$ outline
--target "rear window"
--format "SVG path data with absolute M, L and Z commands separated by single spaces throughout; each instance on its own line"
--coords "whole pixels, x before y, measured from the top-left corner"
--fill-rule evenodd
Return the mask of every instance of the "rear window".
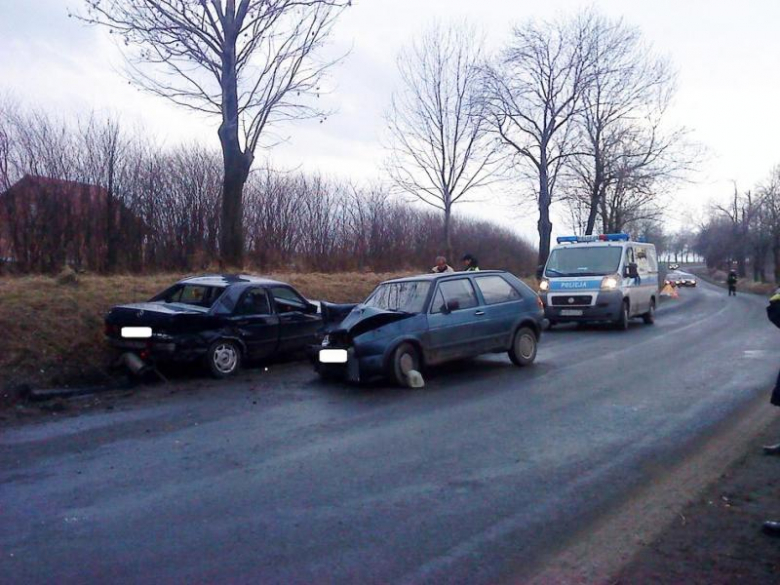
M 159 295 L 153 298 L 152 301 L 162 301 L 168 303 L 175 303 L 198 306 L 207 308 L 211 308 L 224 291 L 224 287 L 211 286 L 191 284 L 177 284 Z
M 516 290 L 500 276 L 487 276 L 474 279 L 482 294 L 486 304 L 489 305 L 518 300 L 522 298 L 519 292 Z

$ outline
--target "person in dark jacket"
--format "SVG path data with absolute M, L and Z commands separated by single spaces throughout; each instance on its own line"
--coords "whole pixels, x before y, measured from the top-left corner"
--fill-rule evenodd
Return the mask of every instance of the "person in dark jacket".
M 464 265 L 463 271 L 478 271 L 480 270 L 478 261 L 476 257 L 471 254 L 466 254 L 462 257 L 463 267 Z
M 736 271 L 731 270 L 728 276 L 727 281 L 728 286 L 729 296 L 736 296 L 736 289 L 738 278 Z
M 780 287 L 770 299 L 767 309 L 767 315 L 770 321 L 775 325 L 780 328 Z M 765 521 L 762 527 L 763 532 L 774 537 L 780 537 L 780 522 L 776 521 Z M 780 373 L 770 399 L 770 403 L 775 406 L 780 406 Z M 780 455 L 780 444 L 764 446 L 764 453 L 768 455 Z

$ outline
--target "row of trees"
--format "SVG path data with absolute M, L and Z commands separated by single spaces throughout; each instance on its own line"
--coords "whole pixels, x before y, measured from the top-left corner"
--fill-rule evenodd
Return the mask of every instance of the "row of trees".
M 545 22 L 529 21 L 517 27 L 499 55 L 487 56 L 478 35 L 467 26 L 436 27 L 398 56 L 402 86 L 394 97 L 389 117 L 391 140 L 388 170 L 397 188 L 443 212 L 443 246 L 451 253 L 452 206 L 479 197 L 479 192 L 500 178 L 523 179 L 521 199 L 533 198 L 538 212 L 539 263 L 547 259 L 552 229 L 550 210 L 556 198 L 567 202 L 577 231 L 616 231 L 659 215 L 657 196 L 684 173 L 695 159 L 685 148 L 685 130 L 666 125 L 666 113 L 674 92 L 674 74 L 667 61 L 654 55 L 636 29 L 589 10 L 568 18 Z M 140 87 L 182 106 L 219 117 L 223 170 L 221 185 L 220 254 L 227 263 L 240 264 L 245 249 L 242 204 L 256 152 L 273 123 L 323 115 L 312 99 L 320 94 L 325 72 L 336 60 L 323 59 L 322 48 L 350 0 L 219 0 L 185 3 L 168 0 L 85 0 L 85 10 L 75 15 L 86 23 L 105 27 L 119 39 L 128 61 L 128 77 Z
M 88 118 L 72 125 L 38 112 L 24 110 L 8 100 L 0 104 L 0 194 L 25 175 L 41 176 L 99 186 L 107 204 L 93 207 L 91 212 L 103 215 L 103 232 L 107 234 L 105 258 L 98 263 L 69 255 L 77 267 L 95 270 L 197 270 L 216 264 L 220 251 L 222 222 L 220 201 L 223 170 L 219 153 L 195 144 L 169 149 L 155 146 L 145 133 L 127 133 L 117 121 Z M 246 260 L 261 269 L 340 270 L 391 270 L 405 268 L 428 269 L 441 251 L 439 217 L 416 206 L 407 206 L 381 186 L 365 187 L 316 175 L 280 172 L 266 167 L 250 173 L 246 184 L 242 216 Z M 34 242 L 22 239 L 13 254 L 21 271 L 61 270 L 66 251 L 73 248 L 67 222 L 38 221 L 65 212 L 60 200 L 54 198 L 42 201 L 35 214 L 12 213 L 15 233 L 38 234 Z M 533 271 L 535 250 L 517 235 L 487 223 L 458 219 L 453 224 L 453 249 L 482 256 L 486 265 L 528 274 Z
M 768 178 L 751 190 L 741 191 L 735 185 L 733 194 L 727 204 L 713 206 L 707 219 L 699 230 L 696 239 L 696 249 L 706 260 L 709 267 L 724 269 L 736 267 L 741 278 L 750 275 L 755 281 L 764 282 L 769 280 L 780 281 L 780 164 L 770 172 Z
M 400 55 L 398 62 L 403 87 L 394 96 L 388 120 L 392 136 L 389 171 L 399 189 L 443 211 L 445 242 L 453 205 L 479 197 L 479 191 L 501 179 L 521 180 L 521 199 L 533 198 L 539 215 L 539 264 L 547 259 L 552 231 L 551 206 L 556 199 L 567 203 L 573 226 L 580 233 L 620 231 L 660 217 L 659 197 L 691 168 L 698 156 L 687 140 L 687 130 L 669 125 L 667 112 L 675 90 L 675 75 L 668 61 L 654 55 L 637 29 L 589 10 L 567 19 L 539 23 L 532 20 L 517 27 L 501 53 L 489 59 L 478 36 L 470 26 L 435 27 Z

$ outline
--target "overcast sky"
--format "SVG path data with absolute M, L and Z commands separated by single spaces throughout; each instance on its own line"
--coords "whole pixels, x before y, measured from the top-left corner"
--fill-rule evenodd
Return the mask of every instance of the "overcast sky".
M 491 48 L 499 47 L 508 39 L 512 25 L 529 18 L 545 18 L 574 12 L 591 4 L 610 17 L 623 17 L 627 23 L 639 27 L 656 51 L 669 57 L 679 72 L 679 90 L 672 114 L 675 122 L 693 129 L 696 140 L 708 148 L 708 158 L 695 178 L 697 183 L 680 186 L 669 209 L 670 226 L 695 220 L 711 198 L 728 197 L 734 180 L 744 190 L 763 180 L 773 166 L 780 163 L 780 116 L 776 107 L 780 100 L 780 2 L 774 0 L 606 0 L 590 3 L 561 0 L 356 0 L 335 27 L 333 51 L 351 48 L 350 56 L 330 74 L 336 90 L 325 99 L 339 111 L 324 123 L 306 122 L 278 130 L 288 140 L 267 154 L 276 165 L 368 181 L 382 176 L 384 115 L 396 81 L 395 57 L 401 47 L 436 20 L 465 19 L 484 30 Z M 204 119 L 130 87 L 120 74 L 122 60 L 104 30 L 89 28 L 67 17 L 68 8 L 81 9 L 83 0 L 0 0 L 0 92 L 8 91 L 18 99 L 67 116 L 92 110 L 119 115 L 129 124 L 139 124 L 170 145 L 193 138 L 217 144 L 215 120 Z M 513 227 L 535 242 L 535 216 L 528 208 L 516 209 L 510 195 L 504 203 L 492 202 L 464 209 L 472 214 L 483 215 Z M 559 217 L 555 232 L 566 231 Z

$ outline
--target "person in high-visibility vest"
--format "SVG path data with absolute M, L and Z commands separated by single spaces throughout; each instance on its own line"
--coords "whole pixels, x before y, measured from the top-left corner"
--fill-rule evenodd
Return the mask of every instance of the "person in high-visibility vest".
M 465 254 L 461 259 L 463 263 L 464 267 L 464 271 L 478 271 L 480 270 L 478 261 L 476 257 L 471 254 Z

